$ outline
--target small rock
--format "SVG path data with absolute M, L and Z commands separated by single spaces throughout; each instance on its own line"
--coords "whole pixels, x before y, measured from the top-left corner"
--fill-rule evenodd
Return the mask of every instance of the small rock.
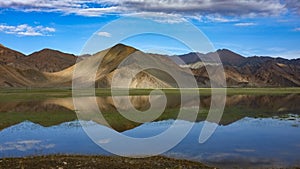
M 58 167 L 58 169 L 63 169 L 63 167 Z
M 64 166 L 65 165 L 69 164 L 67 162 L 63 162 Z

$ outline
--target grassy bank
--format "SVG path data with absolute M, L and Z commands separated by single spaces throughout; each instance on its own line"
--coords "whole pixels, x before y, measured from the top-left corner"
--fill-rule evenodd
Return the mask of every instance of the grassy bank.
M 0 89 L 0 99 L 2 99 L 1 96 L 7 96 L 7 98 L 16 98 L 14 99 L 23 98 L 30 98 L 37 99 L 41 98 L 50 97 L 68 97 L 72 96 L 72 89 L 68 88 L 40 88 L 26 89 L 22 88 L 18 89 L 14 88 Z M 293 94 L 300 94 L 300 88 L 227 88 L 226 91 L 227 95 L 272 95 Z M 212 89 L 210 88 L 181 89 L 181 90 L 174 88 L 164 88 L 166 89 L 161 89 L 164 93 L 169 94 L 180 94 L 180 92 L 187 94 L 191 93 L 195 93 L 197 91 L 202 95 L 211 95 Z M 129 89 L 129 95 L 149 95 L 154 89 Z M 103 88 L 101 89 L 96 89 L 94 93 L 98 96 L 111 96 L 111 89 L 107 88 Z M 128 95 L 127 89 L 116 89 L 114 94 L 121 96 L 124 95 Z M 214 91 L 216 93 L 223 93 L 225 89 L 223 88 L 215 88 Z M 31 96 L 36 96 L 34 97 Z

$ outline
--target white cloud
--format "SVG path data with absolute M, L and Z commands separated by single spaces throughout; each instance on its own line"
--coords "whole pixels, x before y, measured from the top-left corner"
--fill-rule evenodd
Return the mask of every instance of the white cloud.
M 154 20 L 154 21 L 162 23 L 167 23 L 171 24 L 180 23 L 186 21 L 181 15 L 177 14 L 168 14 L 161 12 L 141 12 L 137 13 L 134 13 L 127 16 L 131 16 L 131 15 L 140 17 Z
M 254 13 L 258 15 L 277 15 L 285 11 L 285 5 L 281 4 L 279 0 L 249 0 L 245 1 L 237 0 L 226 1 L 222 0 L 184 0 L 186 1 L 180 0 L 165 0 L 161 1 L 153 0 L 125 0 L 121 1 L 111 0 L 117 4 L 127 7 L 129 9 L 141 11 L 159 12 L 172 13 L 179 13 L 188 15 L 201 14 L 210 14 L 233 15 L 237 16 L 244 15 L 253 15 Z
M 113 13 L 119 13 L 118 10 L 119 12 L 121 8 L 117 7 L 111 7 L 97 8 L 91 7 L 93 8 L 83 8 L 85 9 L 79 8 L 68 8 L 61 10 L 62 9 L 57 9 L 57 11 L 62 12 L 68 14 L 74 14 L 84 16 L 94 17 L 99 16 L 106 14 Z
M 245 22 L 243 23 L 239 23 L 233 24 L 236 26 L 245 27 L 250 26 L 254 26 L 258 24 L 250 22 L 249 22 Z
M 108 32 L 98 32 L 97 35 L 105 37 L 111 37 L 112 35 Z
M 28 0 L 24 1 L 20 0 L 11 0 L 9 1 L 0 1 L 0 8 L 9 8 L 20 11 L 30 12 L 34 11 L 41 12 L 59 12 L 65 14 L 74 14 L 84 16 L 98 16 L 109 13 L 116 13 L 122 11 L 122 7 L 118 5 L 113 6 L 109 5 L 113 3 L 105 0 L 100 1 L 98 0 L 89 0 L 91 1 L 83 0 Z M 99 6 L 103 6 L 104 7 L 99 7 Z M 98 7 L 93 7 L 96 6 Z
M 230 22 L 234 22 L 239 21 L 237 19 L 233 19 L 225 18 L 219 15 L 209 15 L 205 17 L 208 21 L 215 22 L 223 22 L 221 23 Z
M 295 28 L 294 31 L 299 32 L 300 32 L 300 26 L 299 28 Z
M 72 14 L 93 17 L 109 14 L 127 15 L 136 14 L 143 17 L 149 17 L 159 22 L 174 23 L 183 22 L 183 18 L 194 19 L 206 22 L 236 22 L 241 18 L 247 17 L 274 16 L 278 16 L 286 14 L 289 11 L 300 14 L 300 0 L 224 0 L 146 0 L 67 0 L 28 0 L 24 1 L 20 0 L 11 0 L 9 1 L 0 1 L 0 8 L 8 8 L 19 11 L 32 12 L 30 11 L 45 12 L 56 12 L 64 14 Z M 26 36 L 41 36 L 40 33 L 26 32 L 28 33 L 20 33 Z M 235 26 L 254 26 L 244 23 L 239 23 Z
M 184 16 L 211 15 L 215 15 L 238 16 L 236 17 L 245 16 L 270 16 L 279 15 L 286 12 L 287 8 L 295 10 L 295 6 L 289 4 L 295 3 L 299 4 L 299 0 L 288 0 L 284 1 L 278 0 L 232 0 L 228 1 L 220 0 L 151 0 L 89 0 L 91 1 L 83 0 L 28 0 L 24 1 L 20 0 L 11 0 L 9 1 L 0 1 L 0 7 L 5 8 L 9 8 L 17 10 L 26 11 L 60 12 L 66 14 L 74 14 L 86 16 L 96 16 L 113 13 L 124 14 L 138 13 L 143 12 L 173 14 L 175 13 Z
M 0 24 L 0 32 L 3 32 L 7 34 L 13 34 L 23 36 L 48 36 L 50 32 L 51 33 L 56 31 L 55 29 L 50 27 L 36 26 L 30 26 L 26 24 L 25 24 L 14 26 L 4 24 Z
M 53 144 L 43 144 L 41 140 L 22 140 L 24 141 L 9 142 L 3 143 L 5 144 L 0 145 L 0 151 L 16 150 L 21 151 L 26 151 L 34 149 L 49 149 L 55 147 L 55 145 Z

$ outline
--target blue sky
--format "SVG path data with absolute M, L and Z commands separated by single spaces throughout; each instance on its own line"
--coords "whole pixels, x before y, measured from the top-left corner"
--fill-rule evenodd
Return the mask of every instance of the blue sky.
M 19 0 L 12 0 L 0 2 L 0 43 L 8 47 L 22 52 L 28 54 L 46 48 L 56 49 L 65 52 L 76 54 L 81 54 L 83 48 L 87 41 L 93 36 L 98 36 L 104 39 L 114 38 L 114 32 L 121 32 L 125 29 L 131 29 L 135 25 L 128 25 L 128 27 L 117 27 L 112 31 L 108 30 L 104 31 L 100 30 L 106 25 L 119 19 L 124 17 L 133 15 L 143 18 L 151 19 L 153 22 L 162 23 L 171 28 L 170 31 L 176 31 L 176 25 L 186 22 L 190 22 L 203 32 L 215 47 L 216 49 L 227 48 L 241 54 L 248 56 L 259 55 L 289 58 L 300 58 L 300 1 L 296 0 L 251 0 L 243 1 L 235 0 L 229 1 L 213 0 L 166 0 L 162 1 L 148 0 L 58 0 L 29 0 L 24 2 Z M 152 34 L 145 34 L 137 36 L 131 37 L 121 42 L 146 51 L 171 54 L 180 54 L 190 52 L 183 44 L 171 38 L 161 36 Z M 99 51 L 106 45 L 99 45 Z M 190 34 L 186 33 L 186 37 L 193 38 Z M 146 26 L 141 23 L 140 27 Z

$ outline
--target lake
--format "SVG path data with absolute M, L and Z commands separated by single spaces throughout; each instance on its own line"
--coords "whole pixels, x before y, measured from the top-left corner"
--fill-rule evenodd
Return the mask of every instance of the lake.
M 191 122 L 187 119 L 178 119 L 180 126 L 194 124 L 188 135 L 175 147 L 162 155 L 170 157 L 180 158 L 198 161 L 209 165 L 223 168 L 242 167 L 258 168 L 265 167 L 285 167 L 300 166 L 300 94 L 283 94 L 281 95 L 233 95 L 227 96 L 225 111 L 216 131 L 205 143 L 199 144 L 198 139 L 209 109 L 211 99 L 209 95 L 201 97 L 201 109 L 197 118 L 196 122 Z M 96 126 L 107 127 L 99 118 L 90 115 L 78 121 L 71 97 L 50 97 L 37 100 L 33 99 L 1 99 L 0 106 L 0 158 L 52 154 L 76 154 L 111 155 L 92 141 L 83 130 L 81 123 L 87 128 L 92 128 Z M 168 105 L 164 113 L 154 121 L 142 124 L 126 119 L 116 111 L 112 98 L 108 96 L 99 97 L 95 98 L 104 117 L 114 130 L 131 137 L 144 138 L 157 135 L 170 127 L 174 122 L 178 114 L 178 99 L 176 95 L 170 95 L 168 99 Z M 146 111 L 150 106 L 148 96 L 130 96 L 131 101 L 135 108 Z M 103 145 L 110 140 L 102 140 Z M 88 98 L 82 98 L 83 102 L 88 100 Z M 119 96 L 121 101 L 123 96 Z M 149 151 L 153 147 L 148 147 Z

